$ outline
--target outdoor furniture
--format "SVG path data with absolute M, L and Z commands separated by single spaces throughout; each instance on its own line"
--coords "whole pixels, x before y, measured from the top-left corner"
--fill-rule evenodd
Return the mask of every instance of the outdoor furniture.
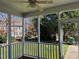
M 73 37 L 69 37 L 68 40 L 69 45 L 70 44 L 74 44 L 75 42 L 75 38 Z

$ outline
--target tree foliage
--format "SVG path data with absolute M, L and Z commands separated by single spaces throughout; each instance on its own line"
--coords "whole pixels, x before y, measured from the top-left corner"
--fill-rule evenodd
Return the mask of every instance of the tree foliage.
M 79 17 L 79 10 L 73 10 L 75 11 L 71 11 L 63 12 L 61 15 L 61 19 L 64 20 L 68 20 L 74 18 Z M 64 31 L 73 31 L 77 29 L 77 23 L 75 22 L 72 22 L 64 24 Z M 76 20 L 75 18 L 74 20 Z
M 40 32 L 41 40 L 42 41 L 51 41 L 52 40 L 51 36 L 53 33 L 57 33 L 58 31 L 58 19 L 57 21 L 58 17 L 56 14 L 47 14 L 49 15 L 44 15 L 41 19 L 40 30 L 41 34 Z M 71 18 L 79 17 L 79 10 L 73 10 L 75 11 L 71 11 L 63 12 L 61 15 L 61 19 L 64 20 L 69 20 L 70 18 L 73 19 Z M 63 30 L 64 28 L 64 32 L 71 31 L 73 31 L 77 29 L 77 23 L 73 22 L 74 23 L 66 23 L 62 25 L 64 25 Z M 37 29 L 37 21 L 38 17 L 37 17 L 33 19 L 34 24 Z
M 73 10 L 75 11 L 71 11 L 63 12 L 61 15 L 61 19 L 64 20 L 70 19 L 74 18 L 79 17 L 79 10 Z
M 76 22 L 67 22 L 69 23 L 65 23 L 63 24 L 64 34 L 64 40 L 66 40 L 66 36 L 70 35 L 74 35 L 75 37 L 74 33 L 72 33 L 72 32 L 76 31 L 78 27 L 78 23 Z M 73 10 L 75 11 L 71 11 L 63 12 L 61 15 L 61 19 L 64 20 L 70 20 L 71 19 L 72 21 L 73 17 L 75 21 L 78 16 L 79 18 L 79 10 Z M 66 33 L 71 33 L 73 34 L 68 34 Z
M 58 26 L 57 15 L 55 14 L 51 14 L 44 16 L 41 20 L 41 25 L 40 23 L 41 28 L 40 29 L 41 33 L 40 37 L 41 35 L 41 41 L 48 42 L 52 42 L 52 40 L 51 35 L 56 33 L 57 31 L 58 33 Z

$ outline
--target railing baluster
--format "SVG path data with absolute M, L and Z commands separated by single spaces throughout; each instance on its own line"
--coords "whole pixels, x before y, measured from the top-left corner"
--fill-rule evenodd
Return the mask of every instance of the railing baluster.
M 17 53 L 16 58 L 18 55 L 18 43 L 16 43 L 16 55 Z
M 36 42 L 36 56 L 38 56 L 38 51 L 37 53 L 38 49 L 37 48 L 38 46 Z
M 52 59 L 52 46 L 51 48 L 52 44 L 51 43 L 50 48 L 50 59 Z
M 44 52 L 43 51 L 44 51 L 43 47 L 45 46 L 42 44 L 42 57 L 44 56 Z
M 19 57 L 21 53 L 20 48 L 21 44 L 20 46 L 21 43 L 18 44 L 19 50 L 18 52 L 19 54 L 18 53 Z
M 1 46 L 0 48 L 0 59 L 1 59 Z
M 48 44 L 48 59 L 50 59 L 50 44 Z
M 36 50 L 36 56 L 38 56 L 38 51 L 37 53 L 38 49 L 37 46 L 38 48 L 37 42 L 36 44 L 36 48 L 35 46 Z
M 29 51 L 28 45 L 28 41 L 27 44 L 27 56 L 29 52 L 28 49 Z
M 30 51 L 29 46 L 30 46 L 28 42 L 28 56 L 29 54 L 29 49 Z
M 27 50 L 25 48 L 27 47 L 25 43 L 24 41 L 24 53 L 25 55 Z
M 30 42 L 28 48 L 29 46 L 29 56 L 30 54 Z
M 28 54 L 28 43 L 25 43 L 25 47 L 26 53 L 24 54 Z
M 31 55 L 31 44 L 30 44 L 30 55 Z M 30 42 L 31 43 L 31 42 Z M 34 56 L 34 55 L 33 56 Z
M 50 44 L 46 44 L 46 48 L 48 52 L 47 53 L 47 58 L 49 59 L 49 50 L 48 45 Z
M 30 56 L 31 54 L 31 41 L 30 43 Z M 34 55 L 33 54 L 33 56 L 34 56 Z
M 42 57 L 42 44 L 40 42 L 40 55 L 41 53 L 40 57 Z
M 30 48 L 31 55 L 30 53 L 31 57 L 32 55 L 35 56 L 32 54 L 34 50 L 33 48 L 33 44 L 35 43 L 29 42 L 31 43 Z
M 25 47 L 26 53 L 24 54 L 28 55 L 28 44 L 29 43 L 25 42 Z
M 56 45 L 56 59 L 57 59 L 57 43 Z
M 18 46 L 19 48 L 18 54 L 19 53 L 18 55 L 20 56 L 21 53 L 20 48 L 21 44 L 20 46 L 21 43 L 20 42 Z
M 16 47 L 16 58 L 17 56 L 17 43 L 14 45 L 16 45 L 15 49 Z
M 4 46 L 3 48 L 3 59 L 4 59 Z
M 40 57 L 42 57 L 42 44 L 40 42 L 40 55 L 41 53 Z
M 1 58 L 2 59 L 3 59 L 3 51 L 2 50 L 3 50 L 1 45 Z
M 19 49 L 18 51 L 19 55 L 18 53 L 19 57 L 21 53 L 20 49 L 21 50 L 20 48 L 21 44 L 20 46 L 21 43 L 18 44 Z
M 14 44 L 15 52 L 15 56 L 14 59 L 16 56 L 16 44 Z
M 3 50 L 1 45 L 1 58 L 2 59 L 3 59 L 3 51 L 2 50 Z
M 34 47 L 32 47 L 34 51 L 34 56 L 36 56 L 36 43 L 34 41 L 33 46 Z
M 14 45 L 16 45 L 15 50 L 16 48 L 16 58 L 17 56 L 17 50 L 16 46 L 17 48 L 17 43 Z
M 7 49 L 7 54 L 6 52 L 7 55 L 7 59 L 8 59 L 8 45 L 6 51 Z
M 45 49 L 44 50 L 45 56 L 47 59 L 47 54 L 45 53 L 46 47 L 46 42 L 45 45 Z M 47 51 L 47 53 L 48 53 L 48 52 Z
M 11 47 L 12 55 L 12 59 L 13 59 L 13 47 L 11 43 Z
M 30 46 L 28 42 L 28 56 L 29 54 L 29 46 Z
M 33 43 L 34 46 L 33 46 L 33 49 L 34 49 L 34 57 L 36 53 L 36 43 L 35 42 Z M 34 48 L 35 47 L 35 48 Z
M 19 43 L 17 43 L 17 56 L 19 56 Z
M 7 46 L 5 46 L 5 52 L 6 50 L 5 55 L 6 57 L 5 58 L 7 59 Z
M 33 56 L 35 56 L 35 43 L 34 42 L 30 42 L 32 43 L 31 48 L 32 46 L 32 50 L 31 51 Z
M 18 43 L 16 43 L 16 58 L 18 55 Z
M 43 48 L 43 58 L 44 56 L 44 44 L 41 45 L 43 45 L 42 50 Z
M 14 59 L 14 43 L 13 45 L 13 59 Z
M 6 46 L 4 46 L 4 59 L 6 59 Z
M 16 51 L 15 49 L 16 53 L 15 51 L 16 55 L 17 57 L 17 51 L 16 46 L 17 48 L 17 42 L 15 45 L 15 46 Z
M 17 43 L 17 56 L 19 56 L 19 46 L 18 48 L 19 44 L 18 46 L 19 43 Z
M 58 46 L 58 50 L 57 48 L 58 52 L 58 57 L 59 57 L 59 43 Z M 59 58 L 58 58 L 58 59 L 59 59 Z
M 54 59 L 54 43 L 53 45 L 53 59 Z

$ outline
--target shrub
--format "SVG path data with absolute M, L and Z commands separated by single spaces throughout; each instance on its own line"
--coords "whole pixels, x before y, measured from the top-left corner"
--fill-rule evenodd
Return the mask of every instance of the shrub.
M 3 35 L 0 35 L 0 43 L 5 43 L 7 41 L 7 37 Z
M 1 35 L 0 36 L 0 43 L 5 43 L 7 40 L 7 36 Z M 11 37 L 11 42 L 14 42 L 15 40 L 15 38 L 13 37 Z

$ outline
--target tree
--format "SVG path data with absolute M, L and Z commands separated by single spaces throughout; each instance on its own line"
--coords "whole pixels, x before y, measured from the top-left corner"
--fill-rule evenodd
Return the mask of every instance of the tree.
M 75 11 L 71 11 L 63 12 L 61 15 L 61 19 L 64 20 L 68 20 L 74 18 L 79 17 L 79 10 L 73 10 Z M 64 28 L 64 37 L 65 39 L 65 34 L 68 32 L 72 32 L 76 30 L 78 25 L 76 22 L 71 22 L 63 24 L 64 26 L 63 30 Z
M 52 40 L 51 35 L 57 33 L 58 31 L 58 26 L 57 15 L 55 14 L 48 14 L 50 15 L 43 16 L 43 18 L 41 20 L 41 25 L 40 23 L 41 28 L 40 29 L 41 33 L 40 37 L 41 35 L 41 41 L 46 42 L 52 42 L 53 38 Z
M 58 19 L 57 21 L 58 17 L 56 14 L 50 14 L 43 16 L 41 19 L 40 29 L 41 35 L 40 34 L 41 37 L 41 41 L 51 41 L 52 40 L 51 35 L 57 33 L 58 33 Z M 77 11 L 71 11 L 63 12 L 61 15 L 61 19 L 63 20 L 67 20 L 71 18 L 71 19 L 75 17 L 79 17 L 79 10 L 75 10 Z M 73 23 L 75 22 L 71 23 L 67 23 L 63 24 L 64 28 L 63 26 L 64 32 L 65 33 L 69 31 L 72 32 L 70 31 L 75 31 L 77 28 L 77 23 Z M 37 18 L 33 18 L 34 25 L 37 29 L 37 19 L 39 18 L 35 17 Z

